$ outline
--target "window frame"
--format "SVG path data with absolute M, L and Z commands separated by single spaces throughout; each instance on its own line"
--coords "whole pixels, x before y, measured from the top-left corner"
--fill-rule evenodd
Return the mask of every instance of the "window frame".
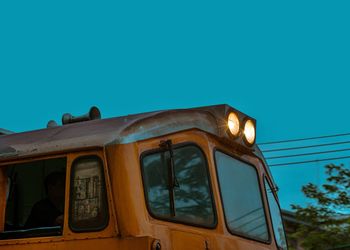
M 25 229 L 11 230 L 0 232 L 0 247 L 2 246 L 1 241 L 23 240 L 33 240 L 35 241 L 43 237 L 47 238 L 54 237 L 64 237 L 65 223 L 62 223 L 62 226 L 41 227 L 29 228 Z M 30 164 L 36 162 L 44 162 L 50 160 L 64 159 L 65 165 L 65 188 L 67 189 L 69 181 L 68 178 L 69 164 L 69 160 L 68 154 L 52 154 L 54 155 L 49 155 L 34 157 L 24 157 L 23 159 L 19 159 L 1 162 L 0 165 L 0 169 L 4 168 L 13 167 L 16 165 Z M 65 221 L 66 215 L 65 210 L 68 205 L 66 198 L 66 192 L 65 194 L 65 200 L 64 211 L 63 215 Z M 6 200 L 4 208 L 4 217 L 6 216 L 7 200 Z M 9 187 L 11 189 L 13 188 Z M 5 225 L 5 219 L 4 222 Z
M 212 229 L 216 228 L 218 223 L 216 207 L 212 185 L 212 179 L 210 174 L 210 170 L 208 162 L 208 158 L 203 149 L 197 143 L 193 142 L 184 142 L 182 143 L 177 143 L 172 145 L 172 149 L 174 150 L 185 147 L 189 146 L 193 146 L 199 150 L 203 156 L 205 168 L 207 175 L 209 191 L 210 194 L 213 213 L 213 225 L 208 225 L 198 224 L 175 219 L 173 219 L 170 217 L 163 217 L 155 215 L 151 210 L 149 203 L 148 196 L 146 190 L 146 184 L 144 181 L 145 174 L 143 160 L 146 156 L 158 153 L 167 152 L 168 150 L 160 148 L 155 148 L 142 152 L 140 156 L 140 162 L 141 172 L 142 184 L 144 195 L 146 207 L 149 214 L 152 218 L 159 220 L 173 223 L 186 225 L 201 228 Z
M 222 205 L 222 210 L 225 222 L 226 228 L 230 234 L 246 239 L 251 240 L 269 245 L 270 245 L 272 241 L 271 238 L 271 233 L 269 229 L 270 221 L 269 223 L 267 212 L 266 214 L 267 209 L 266 204 L 264 200 L 264 195 L 262 191 L 260 176 L 256 166 L 250 162 L 246 160 L 241 158 L 233 153 L 228 151 L 221 148 L 215 147 L 213 150 L 214 163 L 215 165 L 217 180 L 218 185 L 218 189 Z M 216 152 L 220 152 L 229 156 L 236 160 L 251 166 L 254 170 L 256 174 L 258 186 L 260 193 L 261 200 L 263 209 L 264 209 L 264 216 L 266 224 L 267 231 L 268 237 L 266 241 L 252 237 L 249 235 L 231 230 L 228 224 L 227 217 L 225 211 L 225 203 L 222 195 L 221 186 L 219 178 L 218 166 L 217 161 Z
M 69 179 L 70 186 L 69 190 L 68 219 L 68 225 L 71 231 L 75 233 L 94 232 L 99 232 L 104 230 L 109 224 L 110 219 L 109 208 L 106 179 L 105 176 L 105 168 L 104 163 L 100 156 L 96 154 L 87 154 L 89 155 L 84 155 L 76 157 L 72 162 L 70 168 L 70 181 Z M 78 228 L 73 225 L 72 219 L 73 203 L 72 205 L 73 198 L 74 176 L 74 172 L 76 163 L 82 160 L 87 160 L 90 159 L 94 159 L 98 161 L 101 167 L 102 181 L 101 185 L 102 193 L 103 200 L 102 201 L 104 208 L 105 206 L 106 217 L 104 223 L 99 226 L 95 227 L 82 227 Z
M 275 185 L 271 185 L 272 182 L 269 179 L 265 174 L 263 174 L 264 184 L 263 183 L 264 187 L 265 195 L 269 213 L 269 217 L 271 222 L 271 226 L 272 232 L 275 242 L 277 249 L 280 249 L 280 247 L 277 242 L 275 232 L 274 225 L 273 227 L 272 215 L 270 209 L 270 203 L 268 197 L 267 190 L 265 184 L 265 179 L 270 187 L 270 188 L 274 186 Z M 281 208 L 277 197 L 276 198 L 276 194 L 273 190 L 273 193 L 272 193 L 277 205 L 280 212 L 280 216 L 282 224 L 284 234 L 285 242 L 286 240 L 287 250 L 288 248 L 288 241 L 286 235 L 284 223 L 282 216 Z

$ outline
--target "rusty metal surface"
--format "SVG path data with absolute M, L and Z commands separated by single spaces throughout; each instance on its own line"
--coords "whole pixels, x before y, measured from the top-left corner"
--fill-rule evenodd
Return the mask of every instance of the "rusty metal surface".
M 234 109 L 226 105 L 219 105 L 190 109 L 172 110 L 160 111 L 107 119 L 89 121 L 32 131 L 0 136 L 0 161 L 7 159 L 64 151 L 80 148 L 99 147 L 109 144 L 124 144 L 185 130 L 195 128 L 217 135 L 222 133 L 220 126 L 221 121 L 217 117 L 224 117 L 228 109 Z

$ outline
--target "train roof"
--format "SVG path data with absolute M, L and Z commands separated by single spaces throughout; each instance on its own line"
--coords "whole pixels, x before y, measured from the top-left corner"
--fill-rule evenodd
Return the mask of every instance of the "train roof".
M 227 105 L 217 105 L 197 108 L 169 110 L 159 111 L 106 119 L 88 121 L 26 132 L 2 135 L 0 137 L 0 161 L 5 159 L 23 157 L 71 150 L 80 148 L 102 147 L 111 144 L 124 144 L 146 139 L 160 136 L 176 132 L 195 128 L 219 136 L 223 133 L 221 123 L 228 110 L 234 110 L 240 114 L 245 116 L 244 114 Z
M 0 129 L 0 136 L 3 135 L 11 134 L 14 132 L 1 128 Z

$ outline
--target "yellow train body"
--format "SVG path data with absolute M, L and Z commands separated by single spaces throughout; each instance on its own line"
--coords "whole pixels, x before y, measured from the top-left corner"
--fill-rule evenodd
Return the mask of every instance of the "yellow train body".
M 204 108 L 163 111 L 117 118 L 88 121 L 23 133 L 0 136 L 0 250 L 17 249 L 122 249 L 148 250 L 221 249 L 271 249 L 286 248 L 284 234 L 279 226 L 280 235 L 276 235 L 276 224 L 273 218 L 281 215 L 273 213 L 266 189 L 272 191 L 277 203 L 273 179 L 257 146 L 247 146 L 239 135 L 237 138 L 228 136 L 226 120 L 228 112 L 237 112 L 243 121 L 248 117 L 226 105 L 218 105 Z M 170 211 L 171 203 L 164 208 L 159 208 L 150 201 L 155 196 L 155 201 L 167 197 L 172 197 L 170 190 L 157 191 L 157 187 L 147 188 L 145 157 L 156 152 L 167 152 L 168 148 L 160 150 L 160 145 L 170 140 L 175 153 L 177 148 L 191 148 L 191 154 L 197 153 L 204 159 L 209 193 L 205 199 L 211 199 L 211 203 L 204 204 L 211 209 L 203 209 L 190 197 L 177 202 L 174 206 L 183 206 L 179 210 Z M 266 227 L 259 236 L 254 231 L 255 223 L 247 220 L 244 224 L 254 223 L 254 228 L 248 226 L 234 227 L 226 220 L 229 212 L 225 207 L 223 192 L 218 169 L 217 152 L 221 152 L 252 167 L 256 173 L 261 200 L 260 216 L 257 220 L 265 221 L 256 227 Z M 20 193 L 25 193 L 27 188 L 24 183 L 39 187 L 39 181 L 29 169 L 40 165 L 40 171 L 50 172 L 49 167 L 54 164 L 57 169 L 58 161 L 63 158 L 66 179 L 65 188 L 64 218 L 59 230 L 24 228 L 24 222 L 30 211 L 30 205 L 40 196 L 27 194 L 27 199 Z M 101 166 L 100 178 L 97 187 L 99 191 L 94 191 L 98 200 L 97 213 L 91 207 L 94 198 L 76 199 L 82 193 L 77 193 L 82 180 L 77 177 L 80 173 L 90 159 Z M 186 215 L 185 209 L 193 205 L 200 212 L 213 214 L 206 216 Z M 27 169 L 30 180 L 21 182 Z M 15 185 L 11 173 L 18 171 Z M 174 187 L 175 199 L 179 194 L 178 187 Z M 156 197 L 158 192 L 162 193 L 161 198 Z M 178 186 L 187 187 L 179 181 Z M 180 164 L 175 160 L 175 169 Z M 14 192 L 10 184 L 16 187 Z M 245 194 L 244 199 L 250 200 Z M 151 180 L 158 181 L 159 177 Z

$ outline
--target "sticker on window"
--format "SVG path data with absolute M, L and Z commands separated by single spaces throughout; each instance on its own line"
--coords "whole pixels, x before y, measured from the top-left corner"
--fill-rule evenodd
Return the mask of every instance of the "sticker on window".
M 71 193 L 72 191 L 71 212 L 71 226 L 73 230 L 81 231 L 98 229 L 105 226 L 107 219 L 106 192 L 105 194 L 104 181 L 101 161 L 96 157 L 89 158 L 78 159 L 73 166 L 72 171 L 72 186 Z

